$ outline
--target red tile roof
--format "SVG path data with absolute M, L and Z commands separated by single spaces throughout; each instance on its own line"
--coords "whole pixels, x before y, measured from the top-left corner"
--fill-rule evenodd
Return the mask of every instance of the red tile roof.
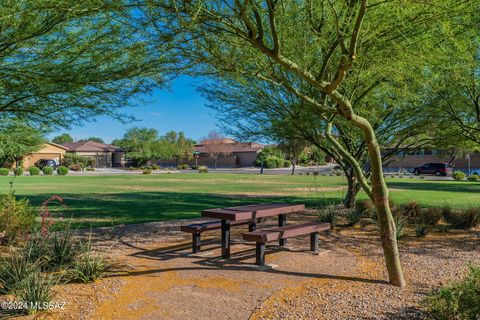
M 253 142 L 238 142 L 232 139 L 226 138 L 227 139 L 210 140 L 206 140 L 201 144 L 196 144 L 194 147 L 195 151 L 202 153 L 209 153 L 208 144 L 220 144 L 218 145 L 225 144 L 225 150 L 227 150 L 231 153 L 238 152 L 257 152 L 261 151 L 264 147 L 264 145 Z
M 92 141 L 81 141 L 79 142 L 69 142 L 63 143 L 60 145 L 67 148 L 69 152 L 70 151 L 79 152 L 110 152 L 121 151 L 121 149 L 115 146 L 109 144 L 105 144 Z

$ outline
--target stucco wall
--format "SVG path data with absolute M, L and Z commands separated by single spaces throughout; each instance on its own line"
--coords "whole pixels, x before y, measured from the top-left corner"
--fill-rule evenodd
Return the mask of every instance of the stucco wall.
M 26 156 L 23 160 L 23 167 L 26 169 L 34 165 L 38 161 L 42 159 L 56 159 L 61 162 L 66 152 L 66 150 L 51 144 L 44 144 L 40 150 L 36 152 L 30 154 Z

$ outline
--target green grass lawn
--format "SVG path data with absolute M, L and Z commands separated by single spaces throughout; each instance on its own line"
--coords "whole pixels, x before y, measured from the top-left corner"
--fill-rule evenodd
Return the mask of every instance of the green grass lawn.
M 55 210 L 56 215 L 62 215 L 66 219 L 73 218 L 74 227 L 106 226 L 114 224 L 125 224 L 198 217 L 201 209 L 265 202 L 281 202 L 306 203 L 308 207 L 340 201 L 345 193 L 344 188 L 346 182 L 344 177 L 317 176 L 286 176 L 238 174 L 166 174 L 162 175 L 123 175 L 101 176 L 49 176 L 19 177 L 15 179 L 14 186 L 15 193 L 19 196 L 27 196 L 33 205 L 39 206 L 46 199 L 55 194 L 63 197 L 68 208 Z M 432 181 L 406 178 L 398 179 L 387 178 L 393 200 L 398 203 L 405 203 L 414 200 L 426 206 L 441 206 L 447 204 L 453 207 L 463 207 L 480 204 L 480 183 L 449 181 Z M 0 177 L 0 193 L 8 192 L 12 177 Z M 366 198 L 361 193 L 359 198 Z

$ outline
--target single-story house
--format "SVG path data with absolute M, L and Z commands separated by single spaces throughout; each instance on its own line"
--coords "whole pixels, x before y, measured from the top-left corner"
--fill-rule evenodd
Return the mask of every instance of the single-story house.
M 213 151 L 219 154 L 217 165 L 219 167 L 248 167 L 253 166 L 259 152 L 263 151 L 264 145 L 253 142 L 239 142 L 230 138 L 225 138 L 223 139 L 219 139 L 205 140 L 201 143 L 194 146 L 194 151 L 199 153 L 199 157 L 198 161 L 199 165 L 213 166 L 214 162 L 212 155 Z
M 122 167 L 124 164 L 124 154 L 123 150 L 113 145 L 107 144 L 91 141 L 82 141 L 78 142 L 70 142 L 62 143 L 61 145 L 66 148 L 68 153 L 72 153 L 81 156 L 93 159 L 95 160 L 94 167 Z
M 449 163 L 453 170 L 457 170 L 464 171 L 467 175 L 470 167 L 470 173 L 475 172 L 480 173 L 480 153 L 473 152 L 469 155 L 465 155 L 455 156 L 454 153 L 447 150 L 440 150 L 428 148 L 424 148 L 420 149 L 416 149 L 398 152 L 387 161 L 384 167 L 384 171 L 400 171 L 398 170 L 412 171 L 414 168 L 422 166 L 427 163 Z
M 24 157 L 23 162 L 23 167 L 26 169 L 34 165 L 38 161 L 43 159 L 50 160 L 54 160 L 58 163 L 60 163 L 66 153 L 68 149 L 67 147 L 57 144 L 50 142 L 48 142 L 43 144 L 41 148 L 37 151 L 29 154 Z

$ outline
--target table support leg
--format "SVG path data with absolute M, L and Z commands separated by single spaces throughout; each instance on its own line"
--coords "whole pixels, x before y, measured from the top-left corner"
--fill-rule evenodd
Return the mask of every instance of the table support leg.
M 278 217 L 278 223 L 279 227 L 287 226 L 286 225 L 286 214 L 280 214 Z M 279 245 L 282 246 L 286 246 L 287 242 L 287 239 L 280 239 L 279 241 Z
M 222 256 L 225 260 L 226 259 L 230 258 L 230 221 L 228 220 L 222 220 L 221 228 L 221 232 L 222 252 Z
M 200 233 L 193 233 L 192 236 L 192 253 L 194 253 L 194 254 L 200 251 L 201 249 L 201 242 Z
M 262 266 L 265 264 L 265 243 L 261 243 L 257 242 L 256 245 L 256 264 Z
M 310 250 L 315 253 L 318 253 L 319 249 L 319 233 L 317 232 L 315 232 L 310 234 Z

